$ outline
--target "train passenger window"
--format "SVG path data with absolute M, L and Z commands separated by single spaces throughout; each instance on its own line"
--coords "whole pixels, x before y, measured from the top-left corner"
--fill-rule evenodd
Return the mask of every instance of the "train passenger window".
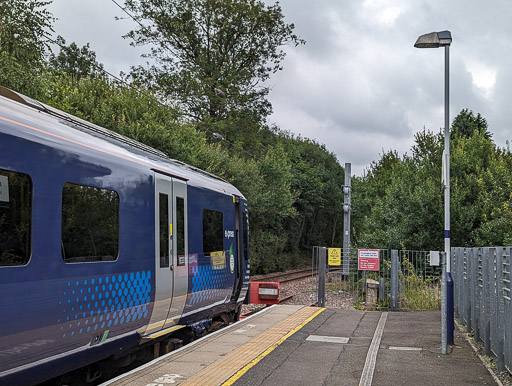
M 0 169 L 0 266 L 17 266 L 27 264 L 30 258 L 31 252 L 32 201 L 32 179 L 26 174 L 13 172 Z
M 114 261 L 118 258 L 119 240 L 119 197 L 116 191 L 69 183 L 65 183 L 63 188 L 62 197 L 62 258 L 67 263 L 106 261 Z
M 169 267 L 169 233 L 170 229 L 169 214 L 169 202 L 167 194 L 159 193 L 159 216 L 160 228 L 159 232 L 160 236 L 160 268 Z
M 184 198 L 180 197 L 176 197 L 176 228 L 177 252 L 177 256 L 185 256 L 185 225 L 184 223 L 185 219 Z M 179 264 L 179 259 L 178 262 Z
M 223 251 L 223 242 L 224 238 L 223 231 L 223 216 L 222 212 L 212 210 L 204 209 L 203 212 L 203 251 L 205 256 L 209 256 L 213 252 L 218 252 Z

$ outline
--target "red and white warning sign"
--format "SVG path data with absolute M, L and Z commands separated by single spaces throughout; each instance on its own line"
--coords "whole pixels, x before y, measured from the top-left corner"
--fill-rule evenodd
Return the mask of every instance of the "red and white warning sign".
M 379 271 L 379 267 L 380 255 L 378 249 L 358 249 L 358 270 Z

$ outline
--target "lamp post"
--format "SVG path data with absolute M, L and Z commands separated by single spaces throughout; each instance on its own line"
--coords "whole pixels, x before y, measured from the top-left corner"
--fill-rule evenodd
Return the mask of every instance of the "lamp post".
M 445 47 L 445 102 L 444 149 L 443 155 L 444 173 L 443 177 L 444 183 L 444 233 L 446 260 L 447 300 L 447 320 L 448 344 L 453 344 L 453 329 L 454 325 L 453 316 L 453 281 L 451 276 L 450 233 L 450 155 L 449 114 L 449 50 L 452 40 L 451 31 L 443 31 L 439 32 L 434 32 L 419 36 L 414 46 L 417 48 L 434 48 Z

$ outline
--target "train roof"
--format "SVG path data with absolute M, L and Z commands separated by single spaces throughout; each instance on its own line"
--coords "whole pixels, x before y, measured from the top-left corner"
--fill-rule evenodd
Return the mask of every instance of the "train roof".
M 0 120 L 16 124 L 24 131 L 31 130 L 44 134 L 64 142 L 71 142 L 82 146 L 90 151 L 96 151 L 110 157 L 116 157 L 123 160 L 145 166 L 149 169 L 172 177 L 187 181 L 193 185 L 199 185 L 231 195 L 243 197 L 242 193 L 232 185 L 218 176 L 169 157 L 164 153 L 149 146 L 99 126 L 57 109 L 21 94 L 0 86 Z M 26 120 L 32 124 L 25 124 Z

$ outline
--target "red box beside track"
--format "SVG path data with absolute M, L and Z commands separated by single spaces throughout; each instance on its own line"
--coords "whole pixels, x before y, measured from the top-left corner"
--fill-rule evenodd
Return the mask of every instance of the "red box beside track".
M 253 304 L 267 304 L 265 305 L 279 304 L 280 284 L 276 282 L 250 282 L 250 296 L 249 301 Z

